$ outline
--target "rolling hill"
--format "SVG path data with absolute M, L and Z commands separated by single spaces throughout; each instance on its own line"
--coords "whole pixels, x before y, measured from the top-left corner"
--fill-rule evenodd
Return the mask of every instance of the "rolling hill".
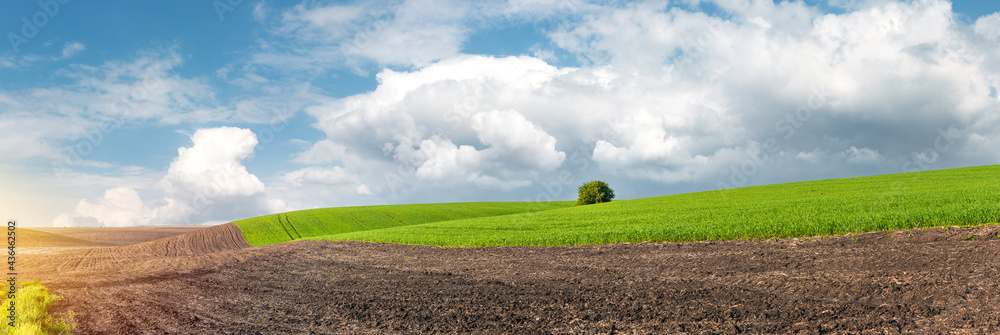
M 498 202 L 452 203 L 397 205 L 345 207 L 313 209 L 274 214 L 234 221 L 243 233 L 245 239 L 253 246 L 273 244 L 317 236 L 382 229 L 417 224 L 540 211 L 570 207 L 575 203 L 568 202 Z
M 572 206 L 572 202 L 536 203 L 466 203 L 333 208 L 284 213 L 236 221 L 251 245 L 278 243 L 299 239 L 348 240 L 444 246 L 572 245 L 656 241 L 691 241 L 799 237 L 931 227 L 980 225 L 1000 222 L 1000 165 L 758 186 L 611 202 L 586 206 Z

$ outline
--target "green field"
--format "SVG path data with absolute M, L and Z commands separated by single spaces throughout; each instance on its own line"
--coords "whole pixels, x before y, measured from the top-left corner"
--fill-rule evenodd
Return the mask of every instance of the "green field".
M 253 246 L 258 246 L 285 242 L 317 236 L 353 232 L 384 229 L 394 227 L 452 220 L 473 218 L 548 210 L 573 206 L 573 202 L 501 202 L 453 203 L 346 207 L 314 209 L 267 215 L 232 222 L 240 227 L 245 239 Z
M 345 217 L 334 209 L 319 210 L 315 216 L 309 216 L 310 233 L 301 235 L 303 239 L 348 240 L 446 246 L 562 245 L 655 241 L 685 241 L 797 237 L 945 226 L 969 226 L 1000 222 L 1000 165 L 865 177 L 780 184 L 639 199 L 584 206 L 570 206 L 566 203 L 557 203 L 552 209 L 507 215 L 487 214 L 473 216 L 479 204 L 439 204 L 430 211 L 432 205 L 413 205 L 398 213 L 397 221 L 390 229 L 381 216 L 369 225 L 366 217 Z M 260 239 L 261 229 L 276 235 L 274 218 L 243 230 L 252 245 L 260 245 L 262 241 L 287 241 L 291 238 Z M 463 208 L 451 216 L 440 214 L 453 206 Z M 293 225 L 310 210 L 289 217 Z M 354 207 L 391 209 L 396 206 Z M 242 228 L 249 224 L 237 222 Z

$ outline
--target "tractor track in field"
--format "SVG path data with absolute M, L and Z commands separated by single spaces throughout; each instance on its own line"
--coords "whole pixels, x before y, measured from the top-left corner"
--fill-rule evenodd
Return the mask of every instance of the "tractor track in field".
M 21 278 L 42 280 L 57 294 L 65 296 L 55 311 L 74 310 L 80 334 L 166 334 L 189 333 L 236 334 L 411 334 L 415 333 L 474 334 L 737 334 L 803 333 L 808 334 L 857 334 L 932 333 L 984 334 L 1000 332 L 1000 225 L 974 228 L 924 229 L 805 239 L 679 243 L 652 243 L 551 247 L 447 248 L 355 242 L 300 241 L 250 248 L 233 225 L 223 225 L 149 242 L 114 248 L 67 248 L 63 251 L 34 254 Z

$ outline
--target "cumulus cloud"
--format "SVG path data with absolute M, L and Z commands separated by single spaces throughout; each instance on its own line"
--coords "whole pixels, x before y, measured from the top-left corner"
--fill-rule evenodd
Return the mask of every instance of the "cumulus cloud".
M 450 140 L 437 136 L 421 141 L 418 150 L 413 152 L 401 151 L 397 157 L 406 157 L 417 164 L 414 175 L 419 178 L 447 184 L 466 183 L 487 188 L 497 188 L 506 190 L 531 185 L 530 180 L 524 179 L 525 174 L 531 175 L 541 171 L 550 171 L 560 166 L 565 159 L 566 154 L 555 149 L 556 139 L 515 111 L 495 111 L 477 113 L 471 117 L 471 129 L 475 131 L 480 144 L 488 146 L 480 151 L 472 145 L 457 146 Z
M 991 41 L 996 41 L 1000 36 L 1000 12 L 981 17 L 977 19 L 973 27 L 975 32 L 981 36 Z
M 258 142 L 256 135 L 247 129 L 223 127 L 197 130 L 192 136 L 193 146 L 179 148 L 177 157 L 156 186 L 156 190 L 163 192 L 164 198 L 144 201 L 135 188 L 118 187 L 107 190 L 102 198 L 95 200 L 82 199 L 73 212 L 59 215 L 52 224 L 59 226 L 98 224 L 106 226 L 193 224 L 230 220 L 288 209 L 284 202 L 267 194 L 265 185 L 254 175 L 248 172 L 241 162 L 251 155 Z
M 257 177 L 249 173 L 241 162 L 252 154 L 258 142 L 256 135 L 249 130 L 229 127 L 205 129 L 197 131 L 191 138 L 193 147 L 178 149 L 178 156 L 170 165 L 167 174 L 162 181 L 162 187 L 169 196 L 181 196 L 187 198 L 202 196 L 208 198 L 222 198 L 254 195 L 264 192 L 264 185 Z
M 410 0 L 387 4 L 310 2 L 284 12 L 262 11 L 257 20 L 272 20 L 274 34 L 291 37 L 253 50 L 251 66 L 220 69 L 219 77 L 241 87 L 256 88 L 278 83 L 255 72 L 258 64 L 289 72 L 372 65 L 379 68 L 375 90 L 344 97 L 319 97 L 300 87 L 298 95 L 321 103 L 304 107 L 324 136 L 293 157 L 297 167 L 262 180 L 240 168 L 256 143 L 237 131 L 218 147 L 197 143 L 180 155 L 157 188 L 167 195 L 161 200 L 137 202 L 129 189 L 108 191 L 103 198 L 81 202 L 72 220 L 168 222 L 165 207 L 194 221 L 219 219 L 239 201 L 280 208 L 286 200 L 297 208 L 351 204 L 434 201 L 571 199 L 575 185 L 593 179 L 607 179 L 626 198 L 744 185 L 997 163 L 1000 159 L 1000 97 L 1000 33 L 997 14 L 981 17 L 971 24 L 956 19 L 948 1 L 847 0 L 828 3 L 844 10 L 832 14 L 802 1 L 712 1 L 721 11 L 701 12 L 695 0 L 679 6 L 663 1 L 635 1 L 605 5 L 580 2 L 512 1 L 492 4 L 442 1 Z M 535 19 L 550 15 L 560 19 L 544 32 L 553 53 L 534 50 L 538 56 L 497 57 L 462 54 L 462 45 L 476 30 L 501 20 Z M 176 80 L 181 87 L 155 94 L 143 117 L 169 122 L 243 119 L 269 107 L 267 98 L 249 99 L 232 107 L 208 106 L 212 94 L 184 91 L 200 82 Z M 201 212 L 191 205 L 208 180 L 228 179 L 209 208 Z M 0 115 L 0 128 L 31 126 L 31 113 Z M 39 152 L 57 156 L 33 135 L 10 142 L 39 146 Z M 87 94 L 64 89 L 59 97 L 86 100 Z M 123 218 L 97 215 L 104 208 L 120 208 Z M 551 59 L 577 58 L 574 66 L 553 65 Z M 24 92 L 0 92 L 0 104 L 17 105 L 2 97 Z M 162 106 L 185 112 L 172 119 Z M 226 152 L 213 162 L 203 155 Z M 87 74 L 88 82 L 100 82 L 103 77 Z
M 563 126 L 550 117 L 494 100 L 498 90 L 511 95 L 528 92 L 561 71 L 536 59 L 525 57 L 496 58 L 473 56 L 466 56 L 438 63 L 415 72 L 382 71 L 378 76 L 383 84 L 373 92 L 340 99 L 308 110 L 318 121 L 317 126 L 327 134 L 327 139 L 317 143 L 297 158 L 299 162 L 310 164 L 341 163 L 350 171 L 357 171 L 366 184 L 377 184 L 386 186 L 382 172 L 390 172 L 392 176 L 442 186 L 468 183 L 486 188 L 510 189 L 530 185 L 529 179 L 541 172 L 557 169 L 566 158 L 566 154 L 557 149 L 557 139 L 549 131 Z
M 288 193 L 292 189 L 314 188 L 323 189 L 332 196 L 341 195 L 358 195 L 365 196 L 374 194 L 368 185 L 362 184 L 356 176 L 339 166 L 327 167 L 317 166 L 313 166 L 285 173 L 281 178 L 283 192 Z
M 750 148 L 745 143 L 775 139 L 778 150 L 809 158 L 817 147 L 826 152 L 840 152 L 852 148 L 868 148 L 899 164 L 930 145 L 941 127 L 973 128 L 996 111 L 996 103 L 988 96 L 997 71 L 989 66 L 998 46 L 981 43 L 962 29 L 945 1 L 894 2 L 882 1 L 861 3 L 843 15 L 824 14 L 802 3 L 738 2 L 719 2 L 737 16 L 725 19 L 674 9 L 658 12 L 641 3 L 612 9 L 587 17 L 586 25 L 568 25 L 553 34 L 554 41 L 599 65 L 606 64 L 622 72 L 630 70 L 672 78 L 674 83 L 720 92 L 711 98 L 719 108 L 711 109 L 728 122 L 730 138 L 713 145 L 716 150 Z M 683 141 L 672 141 L 668 125 L 656 126 L 658 120 L 648 118 L 642 123 L 651 130 L 630 129 L 630 133 L 645 137 L 638 148 L 648 158 L 667 149 L 684 150 Z M 593 158 L 634 171 L 637 154 L 600 140 Z M 681 165 L 695 168 L 705 162 L 695 158 Z M 719 135 L 694 137 L 700 142 L 721 139 Z M 778 169 L 796 170 L 795 166 L 781 165 Z M 694 119 L 690 112 L 680 120 Z M 681 156 L 668 161 L 685 162 Z
M 471 128 L 477 132 L 480 143 L 491 146 L 488 150 L 496 151 L 496 157 L 508 164 L 518 165 L 532 169 L 551 170 L 561 165 L 565 158 L 566 154 L 555 149 L 556 139 L 534 124 L 529 121 L 520 113 L 512 110 L 502 111 L 493 110 L 488 112 L 474 114 L 471 120 Z
M 571 171 L 573 182 L 606 177 L 629 184 L 640 195 L 660 195 L 666 185 L 684 184 L 690 189 L 740 186 L 745 184 L 903 171 L 916 160 L 929 160 L 929 151 L 940 152 L 931 167 L 995 163 L 1000 157 L 988 146 L 997 139 L 997 97 L 989 95 L 1000 85 L 998 46 L 992 39 L 992 17 L 983 17 L 969 30 L 956 20 L 947 1 L 926 0 L 913 2 L 875 1 L 844 3 L 845 14 L 829 14 L 801 2 L 721 1 L 717 4 L 731 15 L 715 16 L 654 1 L 608 6 L 580 5 L 579 19 L 566 21 L 547 35 L 556 46 L 582 59 L 579 67 L 556 67 L 534 57 L 451 56 L 409 71 L 382 70 L 375 91 L 333 100 L 308 110 L 327 137 L 296 157 L 304 164 L 340 164 L 373 190 L 394 194 L 402 187 L 416 193 L 445 189 L 456 183 L 480 189 L 501 189 L 529 195 Z M 935 149 L 935 142 L 942 132 L 950 134 L 948 150 Z M 519 1 L 508 8 L 521 8 L 533 4 Z
M 148 224 L 151 220 L 149 208 L 143 203 L 137 191 L 131 188 L 121 187 L 107 190 L 102 198 L 93 203 L 85 199 L 81 200 L 72 214 L 62 214 L 52 223 L 56 226 L 111 226 L 115 227 Z

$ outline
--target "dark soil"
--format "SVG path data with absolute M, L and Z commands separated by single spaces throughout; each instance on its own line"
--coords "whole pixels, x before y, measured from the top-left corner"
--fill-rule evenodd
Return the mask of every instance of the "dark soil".
M 351 242 L 302 241 L 189 256 L 152 256 L 126 248 L 104 248 L 99 258 L 92 249 L 74 249 L 32 256 L 21 278 L 40 279 L 66 299 L 57 305 L 57 311 L 74 310 L 79 334 L 227 334 L 356 334 L 360 333 L 563 334 L 656 334 L 660 333 L 735 334 L 805 333 L 809 334 L 1000 333 L 1000 226 L 975 228 L 928 229 L 809 239 L 683 243 L 655 243 L 554 247 L 447 248 Z

